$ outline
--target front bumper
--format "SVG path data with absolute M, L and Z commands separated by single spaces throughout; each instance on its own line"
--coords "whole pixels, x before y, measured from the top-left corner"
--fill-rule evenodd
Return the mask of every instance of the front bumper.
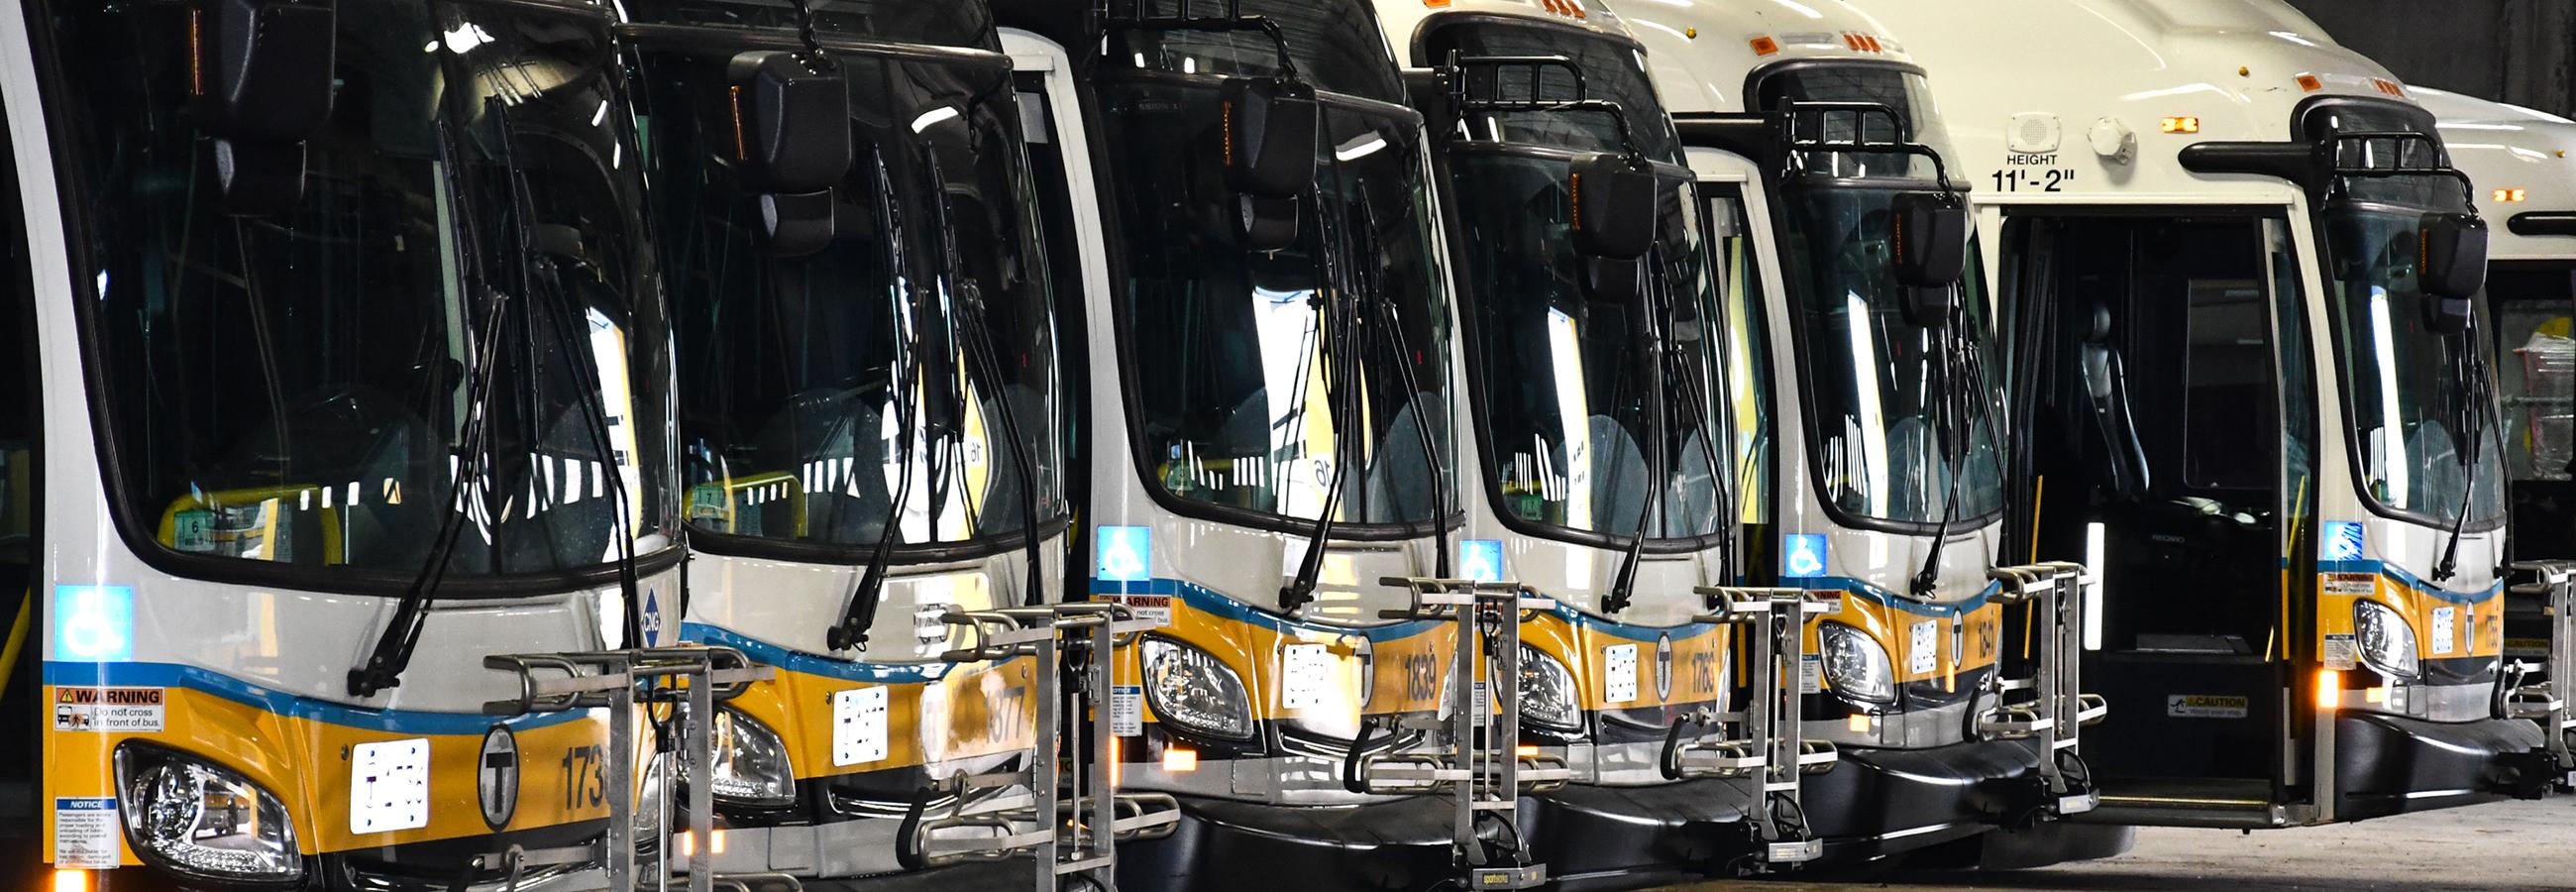
M 1454 877 L 1451 838 L 1455 801 L 1444 796 L 1419 796 L 1351 806 L 1285 806 L 1201 797 L 1179 796 L 1181 820 L 1170 838 L 1121 844 L 1118 857 L 1118 880 L 1121 888 L 1181 892 L 1216 889 L 1225 892 L 1312 892 L 1318 890 L 1413 892 Z
M 2374 713 L 2344 712 L 2337 716 L 2335 750 L 2336 788 L 2335 817 L 2339 820 L 2355 820 L 2504 799 L 2536 789 L 2554 779 L 2539 725 L 2520 719 L 2491 719 L 2460 723 L 2439 723 Z
M 1753 780 L 1705 779 L 1643 786 L 1570 785 L 1524 799 L 1521 824 L 1535 861 L 1545 864 L 1556 889 L 1569 892 L 1663 884 L 1738 873 L 1737 865 L 1760 852 L 1747 823 L 1746 805 L 1757 798 Z
M 1843 866 L 1880 859 L 1991 830 L 2038 806 L 2036 745 L 2028 741 L 1985 741 L 1909 750 L 1845 748 L 1833 770 L 1805 778 L 1801 792 L 1813 834 L 1825 842 L 1821 864 Z

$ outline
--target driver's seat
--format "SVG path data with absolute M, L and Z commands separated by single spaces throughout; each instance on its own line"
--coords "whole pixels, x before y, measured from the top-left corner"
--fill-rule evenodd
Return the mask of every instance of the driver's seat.
M 2096 303 L 2085 320 L 2079 351 L 2080 371 L 2097 431 L 2101 434 L 2109 459 L 2108 489 L 2124 499 L 2136 499 L 2151 488 L 2151 473 L 2144 445 L 2137 432 L 2129 404 L 2124 364 L 2111 339 L 2112 325 L 2109 307 Z

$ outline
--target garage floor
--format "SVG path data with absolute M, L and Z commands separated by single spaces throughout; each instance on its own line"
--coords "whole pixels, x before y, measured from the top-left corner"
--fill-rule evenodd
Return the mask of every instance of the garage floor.
M 1678 887 L 1670 892 L 1729 890 L 1788 892 L 1828 889 L 1884 889 L 1923 892 L 1954 890 L 2158 890 L 2196 888 L 2274 892 L 2291 890 L 2403 890 L 2427 892 L 2466 892 L 2470 890 L 2576 890 L 2576 796 L 2539 801 L 2502 803 L 2337 826 L 2244 834 L 2232 830 L 2142 828 L 2133 852 L 2116 859 L 2025 872 L 1986 874 L 1888 874 L 1853 883 L 1739 882 Z

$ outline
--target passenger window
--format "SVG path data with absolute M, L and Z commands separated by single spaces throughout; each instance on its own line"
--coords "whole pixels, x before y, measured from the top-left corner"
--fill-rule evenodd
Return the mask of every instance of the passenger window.
M 2185 362 L 2185 484 L 2194 489 L 2270 489 L 2276 472 L 2270 461 L 2248 461 L 2255 457 L 2269 458 L 2274 433 L 2269 425 L 2275 388 L 2266 295 L 2260 278 L 2208 278 L 2188 280 L 2184 288 L 2188 303 L 2188 347 Z

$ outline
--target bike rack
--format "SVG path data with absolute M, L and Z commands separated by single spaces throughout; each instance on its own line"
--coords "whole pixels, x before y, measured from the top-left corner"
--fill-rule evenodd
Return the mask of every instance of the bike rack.
M 1448 741 L 1426 750 L 1374 753 L 1358 760 L 1353 770 L 1368 793 L 1421 794 L 1448 791 L 1456 796 L 1452 847 L 1465 889 L 1526 889 L 1548 881 L 1544 863 L 1529 863 L 1519 846 L 1507 852 L 1492 851 L 1478 829 L 1479 817 L 1497 817 L 1515 838 L 1519 834 L 1520 793 L 1553 791 L 1571 779 L 1571 769 L 1561 757 L 1521 754 L 1517 670 L 1521 613 L 1552 609 L 1557 603 L 1515 582 L 1389 577 L 1380 582 L 1409 590 L 1409 607 L 1379 611 L 1382 619 L 1453 623 L 1458 637 L 1450 669 L 1447 718 L 1407 722 L 1414 730 L 1447 731 Z M 1488 685 L 1493 678 L 1509 679 L 1509 683 Z M 1479 675 L 1480 662 L 1492 671 Z
M 2571 704 L 2576 704 L 2576 561 L 2516 562 L 2512 568 L 2533 574 L 2534 581 L 2511 586 L 2512 595 L 2543 598 L 2549 614 L 2549 650 L 2544 663 L 2538 666 L 2517 660 L 2500 669 L 2523 677 L 2534 671 L 2545 672 L 2546 680 L 2537 684 L 2516 684 L 2504 694 L 2507 715 L 2539 722 L 2544 731 L 2544 748 L 2554 764 L 2560 788 L 2567 789 L 2570 772 L 2576 772 L 2576 753 L 2571 753 L 2571 736 L 2576 736 L 2576 712 L 2571 712 Z
M 680 761 L 690 799 L 688 839 L 711 840 L 713 830 L 711 721 L 717 703 L 738 697 L 750 684 L 772 677 L 772 668 L 754 665 L 738 649 L 694 646 L 603 651 L 486 656 L 485 668 L 514 674 L 519 679 L 519 697 L 485 702 L 484 715 L 500 717 L 605 709 L 610 721 L 605 798 L 610 813 L 605 833 L 597 844 L 542 850 L 519 849 L 478 857 L 475 864 L 508 865 L 512 878 L 506 888 L 516 888 L 518 872 L 530 866 L 604 862 L 611 890 L 642 888 L 636 793 L 645 778 L 636 761 L 644 739 L 637 720 L 641 709 L 662 703 L 684 704 L 695 721 L 685 722 Z M 688 892 L 713 892 L 711 845 L 685 854 Z M 655 852 L 672 854 L 674 837 L 667 794 L 657 806 Z M 675 864 L 664 857 L 653 887 L 666 889 Z M 658 755 L 666 743 L 657 733 L 652 741 Z M 654 769 L 668 772 L 671 763 L 657 760 Z
M 1830 741 L 1805 740 L 1800 709 L 1801 692 L 1794 684 L 1803 659 L 1805 619 L 1832 611 L 1834 603 L 1816 592 L 1794 588 L 1697 587 L 1712 612 L 1697 621 L 1742 627 L 1750 671 L 1743 687 L 1752 693 L 1742 710 L 1706 711 L 1677 720 L 1669 729 L 1662 764 L 1666 778 L 1760 778 L 1759 807 L 1750 810 L 1753 833 L 1767 864 L 1784 865 L 1811 861 L 1822 854 L 1822 840 L 1812 836 L 1804 821 L 1801 776 L 1830 771 L 1840 754 Z M 1680 734 L 1687 723 L 1719 728 L 1718 739 L 1682 743 Z M 1798 817 L 1784 821 L 1782 807 Z
M 949 814 L 933 816 L 919 802 L 908 812 L 898 838 L 911 859 L 929 867 L 1033 854 L 1035 890 L 1061 890 L 1069 877 L 1115 892 L 1114 852 L 1117 841 L 1166 837 L 1177 827 L 1178 800 L 1163 794 L 1117 794 L 1106 749 L 1111 738 L 1110 661 L 1116 637 L 1152 629 L 1152 621 L 1136 620 L 1125 605 L 1079 602 L 945 613 L 940 620 L 966 632 L 967 645 L 942 654 L 944 662 L 963 663 L 1035 658 L 1038 681 L 1034 757 L 1025 769 L 974 775 L 961 773 L 939 782 L 933 790 L 954 795 L 957 806 Z M 1024 786 L 1033 795 L 1031 806 L 967 815 L 962 811 L 976 793 L 997 793 Z M 1070 765 L 1056 750 L 1089 711 L 1088 746 L 1076 740 Z M 981 829 L 990 835 L 942 839 L 940 832 Z M 1069 686 L 1074 706 L 1065 706 Z
M 2097 723 L 2107 715 L 2107 702 L 2102 696 L 2083 692 L 2081 681 L 2083 590 L 2093 579 L 2082 564 L 2067 561 L 1992 568 L 1987 575 L 2001 586 L 1996 600 L 2003 605 L 2031 605 L 2029 633 L 2036 637 L 2040 650 L 2036 674 L 2031 678 L 2005 679 L 1999 674 L 1988 690 L 1998 695 L 1998 705 L 1976 717 L 1976 729 L 1988 739 L 2035 740 L 2040 744 L 2039 769 L 2050 813 L 2060 817 L 2090 811 L 2100 803 L 2091 778 L 2069 779 L 2061 755 L 2072 756 L 2080 741 L 2080 727 Z M 2028 699 L 2013 700 L 2010 695 L 2027 691 Z

